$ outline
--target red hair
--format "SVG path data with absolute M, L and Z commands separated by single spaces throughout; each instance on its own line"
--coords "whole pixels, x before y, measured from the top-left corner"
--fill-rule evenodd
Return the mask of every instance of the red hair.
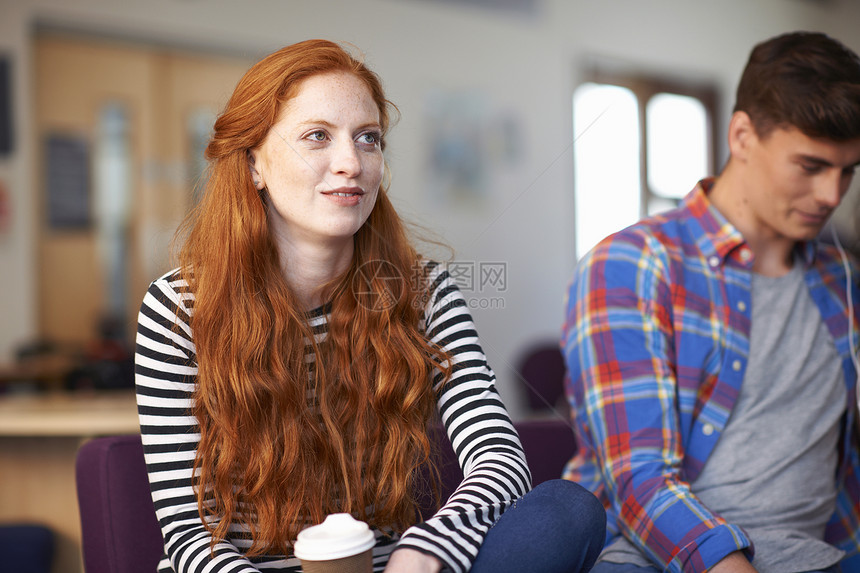
M 317 74 L 345 70 L 364 81 L 379 109 L 383 137 L 389 126 L 389 105 L 377 76 L 335 43 L 315 39 L 283 48 L 258 62 L 243 76 L 219 119 L 205 154 L 212 164 L 202 201 L 182 226 L 187 236 L 179 254 L 181 271 L 196 297 L 191 322 L 199 370 L 193 412 L 199 424 L 200 438 L 195 467 L 199 513 L 216 541 L 225 539 L 232 523 L 247 525 L 253 535 L 249 554 L 286 551 L 306 522 L 320 522 L 329 513 L 347 511 L 375 526 L 401 531 L 417 520 L 414 484 L 419 466 L 428 462 L 431 447 L 426 428 L 435 411 L 434 375 L 437 383 L 449 375 L 447 353 L 429 343 L 421 329 L 427 284 L 413 284 L 421 262 L 383 188 L 368 219 L 354 237 L 354 257 L 349 271 L 325 288 L 331 300 L 327 339 L 317 343 L 304 312 L 283 278 L 277 249 L 269 232 L 265 203 L 252 182 L 247 153 L 263 141 L 284 103 L 295 96 L 303 80 Z M 313 348 L 315 361 L 306 362 L 307 343 Z

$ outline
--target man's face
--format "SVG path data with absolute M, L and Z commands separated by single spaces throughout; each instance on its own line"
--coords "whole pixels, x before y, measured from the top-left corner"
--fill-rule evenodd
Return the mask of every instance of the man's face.
M 743 198 L 755 229 L 761 237 L 779 240 L 804 241 L 816 237 L 849 188 L 856 167 L 860 162 L 860 138 L 846 142 L 839 142 L 809 137 L 793 126 L 775 128 L 766 136 L 759 138 L 754 129 L 749 133 L 744 157 L 747 192 Z

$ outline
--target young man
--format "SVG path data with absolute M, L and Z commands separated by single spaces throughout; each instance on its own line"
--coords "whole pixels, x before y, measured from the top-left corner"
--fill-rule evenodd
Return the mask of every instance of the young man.
M 742 76 L 728 135 L 730 159 L 719 177 L 701 181 L 676 210 L 644 220 L 604 240 L 579 263 L 571 288 L 562 344 L 570 374 L 569 396 L 576 420 L 579 449 L 565 476 L 590 488 L 607 506 L 607 543 L 594 572 L 799 572 L 838 571 L 840 560 L 860 550 L 860 464 L 855 433 L 858 317 L 849 315 L 849 297 L 860 307 L 856 268 L 847 280 L 845 263 L 836 249 L 815 240 L 847 190 L 860 159 L 860 59 L 841 44 L 823 34 L 795 33 L 774 38 L 755 47 Z

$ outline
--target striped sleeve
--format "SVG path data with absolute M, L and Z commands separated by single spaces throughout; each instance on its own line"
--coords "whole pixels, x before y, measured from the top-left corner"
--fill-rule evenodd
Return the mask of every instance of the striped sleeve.
M 199 516 L 192 484 L 192 468 L 199 437 L 196 421 L 190 411 L 197 370 L 194 346 L 188 322 L 192 304 L 192 298 L 185 283 L 174 274 L 169 274 L 152 283 L 143 301 L 139 315 L 135 364 L 137 401 L 145 459 L 156 513 L 165 542 L 165 557 L 159 565 L 159 572 L 204 573 L 247 573 L 259 571 L 250 561 L 244 558 L 234 545 L 228 542 L 218 543 L 210 553 L 211 535 L 205 530 Z
M 443 386 L 438 402 L 438 410 L 463 472 L 464 480 L 440 510 L 430 519 L 409 529 L 403 535 L 397 548 L 407 547 L 437 556 L 451 571 L 461 572 L 469 570 L 489 529 L 507 508 L 530 489 L 531 478 L 519 438 L 495 387 L 495 376 L 488 364 L 479 342 L 476 330 L 462 294 L 446 270 L 431 263 L 431 295 L 426 313 L 426 334 L 431 341 L 445 348 L 450 355 L 452 364 L 452 378 Z

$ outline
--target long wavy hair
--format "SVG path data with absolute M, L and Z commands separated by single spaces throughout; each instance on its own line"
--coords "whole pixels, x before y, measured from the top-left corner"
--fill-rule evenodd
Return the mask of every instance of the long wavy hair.
M 418 520 L 415 484 L 432 451 L 427 430 L 435 410 L 435 393 L 450 373 L 448 354 L 428 341 L 421 327 L 428 286 L 418 256 L 382 185 L 373 211 L 354 237 L 354 256 L 348 271 L 323 289 L 330 301 L 327 337 L 318 342 L 307 315 L 283 278 L 279 253 L 268 229 L 266 202 L 253 183 L 249 167 L 249 152 L 263 141 L 285 102 L 295 96 L 305 78 L 325 72 L 349 72 L 364 81 L 379 109 L 383 136 L 390 126 L 389 107 L 378 76 L 337 44 L 316 39 L 285 47 L 259 61 L 243 76 L 218 120 L 205 154 L 211 165 L 202 200 L 182 226 L 184 242 L 179 252 L 180 271 L 195 295 L 192 326 L 198 369 L 193 413 L 199 423 L 200 441 L 194 464 L 199 514 L 215 542 L 227 538 L 232 525 L 245 525 L 253 536 L 248 555 L 288 551 L 300 528 L 323 520 L 328 513 L 349 512 L 375 526 L 401 531 Z

